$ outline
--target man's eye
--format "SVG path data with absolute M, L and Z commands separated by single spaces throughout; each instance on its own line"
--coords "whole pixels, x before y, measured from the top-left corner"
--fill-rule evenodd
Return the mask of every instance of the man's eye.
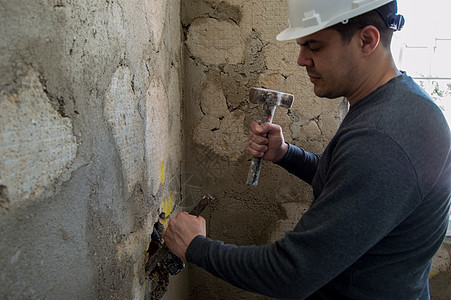
M 314 47 L 316 48 L 310 48 L 310 51 L 313 52 L 317 52 L 322 48 L 318 47 Z

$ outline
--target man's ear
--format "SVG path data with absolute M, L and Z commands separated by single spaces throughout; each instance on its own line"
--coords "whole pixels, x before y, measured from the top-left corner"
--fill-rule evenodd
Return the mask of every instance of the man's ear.
M 378 29 L 374 26 L 370 25 L 368 25 L 361 30 L 359 34 L 361 50 L 363 55 L 367 56 L 369 55 L 376 49 L 380 42 L 380 33 Z

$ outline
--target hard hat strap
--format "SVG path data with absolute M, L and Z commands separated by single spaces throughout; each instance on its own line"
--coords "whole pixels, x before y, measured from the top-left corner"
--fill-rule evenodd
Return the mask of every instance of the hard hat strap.
M 395 31 L 397 31 L 401 30 L 404 25 L 405 21 L 404 17 L 401 15 L 391 11 L 390 10 L 386 5 L 383 6 L 376 9 L 376 10 L 381 17 L 389 28 Z

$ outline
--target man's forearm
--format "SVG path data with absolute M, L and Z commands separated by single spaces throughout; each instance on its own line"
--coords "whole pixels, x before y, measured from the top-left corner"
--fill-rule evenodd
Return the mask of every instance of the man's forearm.
M 289 148 L 285 155 L 281 160 L 275 163 L 285 168 L 289 172 L 293 174 L 303 180 L 309 184 L 311 184 L 314 176 L 316 172 L 318 164 L 321 154 L 317 154 L 308 152 L 301 148 L 288 143 Z

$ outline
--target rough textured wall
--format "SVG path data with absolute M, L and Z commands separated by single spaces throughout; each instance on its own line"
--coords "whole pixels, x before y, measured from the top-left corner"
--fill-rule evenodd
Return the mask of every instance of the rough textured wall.
M 312 199 L 311 188 L 277 166 L 264 162 L 258 188 L 245 187 L 250 161 L 247 152 L 247 138 L 250 122 L 261 118 L 262 107 L 249 103 L 248 92 L 251 87 L 263 87 L 295 94 L 295 101 L 292 109 L 288 111 L 282 108 L 277 109 L 274 121 L 283 127 L 286 140 L 314 152 L 321 152 L 335 132 L 347 109 L 341 99 L 334 100 L 320 99 L 313 94 L 313 88 L 304 70 L 296 64 L 298 46 L 293 42 L 279 42 L 275 40 L 276 34 L 286 27 L 287 21 L 285 0 L 242 1 L 238 0 L 182 0 L 182 22 L 184 30 L 184 125 L 186 137 L 184 179 L 191 184 L 184 185 L 185 195 L 194 190 L 208 190 L 219 199 L 205 215 L 208 222 L 208 235 L 212 238 L 239 245 L 262 244 L 269 243 L 283 237 L 285 232 L 293 228 L 301 216 L 308 208 Z M 189 299 L 257 299 L 264 298 L 237 289 L 192 265 L 190 281 L 191 293 Z M 446 295 L 446 286 L 439 288 L 440 283 L 444 271 L 449 269 L 449 253 L 446 247 L 442 247 L 434 262 L 434 279 L 437 283 L 433 295 Z
M 433 260 L 433 263 L 429 278 L 430 278 L 430 286 L 431 298 L 435 300 L 444 300 L 451 299 L 451 237 L 447 237 L 441 247 L 436 254 Z
M 182 153 L 181 110 L 181 53 L 180 0 L 109 0 L 83 1 L 64 0 L 14 1 L 0 0 L 0 70 L 0 246 L 0 299 L 142 299 L 150 294 L 151 286 L 144 276 L 145 252 L 153 226 L 161 210 L 171 210 L 180 200 L 180 169 Z

